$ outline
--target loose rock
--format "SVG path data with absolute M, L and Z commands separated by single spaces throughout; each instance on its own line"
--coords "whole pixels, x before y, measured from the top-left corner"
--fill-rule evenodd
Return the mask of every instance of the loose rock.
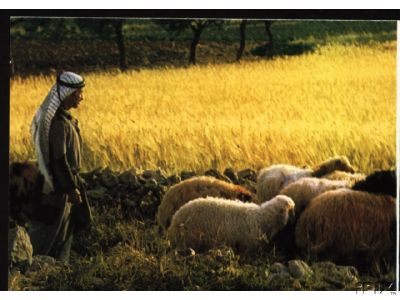
M 158 185 L 157 181 L 153 178 L 150 179 L 145 182 L 145 188 L 148 190 L 152 191 L 156 191 L 158 187 Z
M 237 175 L 239 179 L 239 181 L 249 180 L 255 182 L 256 182 L 257 176 L 255 171 L 251 169 L 245 169 L 240 171 L 239 171 Z
M 191 171 L 182 171 L 181 174 L 181 179 L 184 180 L 188 179 L 192 177 L 196 176 L 196 173 Z
M 210 169 L 206 171 L 204 175 L 209 176 L 216 178 L 220 180 L 222 180 L 226 181 L 230 183 L 233 182 L 226 176 L 221 174 L 218 170 L 214 169 Z
M 146 181 L 152 179 L 159 183 L 164 182 L 165 184 L 166 180 L 166 177 L 162 175 L 162 174 L 160 170 L 145 170 L 141 176 Z
M 149 170 L 145 170 L 142 174 L 142 176 L 144 179 L 148 179 L 155 178 L 156 176 L 156 171 Z
M 103 187 L 101 187 L 99 188 L 90 190 L 86 192 L 88 197 L 95 200 L 99 200 L 103 199 L 107 191 L 107 189 Z
M 171 186 L 172 185 L 179 183 L 181 180 L 180 176 L 178 175 L 172 175 L 168 177 L 167 180 L 167 185 Z
M 141 200 L 140 204 L 140 208 L 141 212 L 144 217 L 152 218 L 152 220 L 155 216 L 160 200 L 156 197 L 155 197 L 151 191 L 149 193 L 144 196 Z
M 130 170 L 132 171 L 126 171 L 119 175 L 119 178 L 120 182 L 130 187 L 134 187 L 138 184 L 138 180 L 134 170 Z
M 33 248 L 31 243 L 30 238 L 27 232 L 24 228 L 20 226 L 16 226 L 16 227 L 9 230 L 8 241 L 8 258 L 9 266 L 12 267 L 26 266 L 26 264 L 31 265 L 32 263 Z
M 300 260 L 290 260 L 288 263 L 288 265 L 289 271 L 292 276 L 297 279 L 303 279 L 311 277 L 313 275 L 313 271 L 312 270 L 304 261 Z
M 299 287 L 299 282 L 290 276 L 290 274 L 286 272 L 281 272 L 279 273 L 273 273 L 268 276 L 267 281 L 268 289 L 273 291 L 276 290 L 288 290 L 301 289 L 301 284 Z
M 289 271 L 287 267 L 284 264 L 277 262 L 272 265 L 271 266 L 269 269 L 270 272 L 273 273 L 279 273 L 284 272 L 288 273 Z
M 232 168 L 226 168 L 223 174 L 227 177 L 233 182 L 231 183 L 237 184 L 239 183 L 239 179 L 238 176 L 237 176 Z
M 256 194 L 256 183 L 249 180 L 245 180 L 247 179 L 239 181 L 241 182 L 240 185 L 241 185 L 247 189 L 248 190 L 255 194 Z
M 29 271 L 34 272 L 46 270 L 50 268 L 53 268 L 56 264 L 57 263 L 54 257 L 47 256 L 43 255 L 35 255 L 33 258 L 32 264 L 30 268 L 29 267 Z
M 102 184 L 106 187 L 109 188 L 116 186 L 118 183 L 118 177 L 108 168 L 106 168 L 100 175 L 100 179 Z

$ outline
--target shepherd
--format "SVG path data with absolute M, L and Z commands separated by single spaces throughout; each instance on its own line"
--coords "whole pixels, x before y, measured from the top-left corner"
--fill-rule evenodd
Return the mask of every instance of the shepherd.
M 70 251 L 74 234 L 89 226 L 93 220 L 90 208 L 84 187 L 84 182 L 79 175 L 82 156 L 82 139 L 78 122 L 69 111 L 73 108 L 78 108 L 83 99 L 83 90 L 85 83 L 83 77 L 72 72 L 60 72 L 55 83 L 35 114 L 31 126 L 31 133 L 40 172 L 44 178 L 44 183 L 40 199 L 41 205 L 48 205 L 54 208 L 53 213 L 40 220 L 32 221 L 29 232 L 33 247 L 34 255 L 50 255 L 61 261 L 68 263 L 70 255 Z

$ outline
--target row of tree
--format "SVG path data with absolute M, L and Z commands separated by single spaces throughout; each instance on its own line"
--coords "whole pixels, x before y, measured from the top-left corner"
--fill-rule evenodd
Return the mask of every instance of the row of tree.
M 82 33 L 94 37 L 108 37 L 113 36 L 119 52 L 119 68 L 123 71 L 128 68 L 126 56 L 123 27 L 126 20 L 122 19 L 30 19 L 19 18 L 11 20 L 11 28 L 16 27 L 23 28 L 24 31 L 29 33 L 50 31 L 55 36 L 59 36 L 63 34 L 73 34 L 74 30 L 78 30 Z M 188 19 L 175 19 L 173 20 L 162 19 L 152 21 L 170 34 L 171 38 L 175 37 L 184 31 L 190 29 L 192 33 L 192 37 L 189 50 L 189 64 L 196 65 L 196 50 L 203 32 L 205 28 L 214 26 L 220 29 L 224 25 L 224 20 L 210 20 L 202 19 L 198 20 Z M 246 30 L 247 20 L 241 20 L 238 30 L 239 45 L 236 57 L 238 61 L 242 58 L 245 49 L 246 41 Z M 272 21 L 266 20 L 264 21 L 266 33 L 265 56 L 273 56 L 273 36 L 271 30 Z M 11 56 L 11 64 L 13 64 L 13 60 Z

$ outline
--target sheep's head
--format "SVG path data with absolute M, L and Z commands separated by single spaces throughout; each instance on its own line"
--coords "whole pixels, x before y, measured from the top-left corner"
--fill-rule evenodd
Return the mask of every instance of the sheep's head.
M 343 156 L 338 156 L 340 157 L 333 158 L 332 161 L 332 165 L 333 170 L 344 171 L 344 172 L 353 173 L 351 174 L 355 173 L 355 170 L 351 165 L 347 157 Z
M 293 222 L 295 218 L 295 204 L 291 198 L 287 196 L 283 195 L 279 195 L 266 202 L 261 205 L 261 210 L 269 215 L 268 222 L 270 237 L 272 237 L 284 227 L 289 223 Z
M 331 158 L 330 158 L 314 168 L 313 176 L 317 177 L 321 177 L 335 171 L 341 171 L 349 173 L 355 173 L 355 170 L 351 165 L 347 157 L 343 156 L 339 156 Z
M 295 204 L 293 200 L 289 197 L 284 195 L 279 195 L 274 198 L 270 201 L 274 200 L 277 204 L 276 203 L 277 212 L 278 214 L 287 215 L 287 220 L 288 222 L 293 220 L 295 213 Z

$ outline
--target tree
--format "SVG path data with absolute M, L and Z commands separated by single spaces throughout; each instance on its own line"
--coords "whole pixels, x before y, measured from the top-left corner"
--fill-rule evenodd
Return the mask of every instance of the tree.
M 126 55 L 125 50 L 124 38 L 123 33 L 123 20 L 115 20 L 113 23 L 114 28 L 116 37 L 116 42 L 118 46 L 119 52 L 119 61 L 120 69 L 123 71 L 127 69 Z
M 242 20 L 239 27 L 240 31 L 240 42 L 239 49 L 238 49 L 236 57 L 236 58 L 238 62 L 241 58 L 243 54 L 245 47 L 245 43 L 246 37 L 245 33 L 247 22 L 247 20 Z
M 85 35 L 91 39 L 97 37 L 105 39 L 113 38 L 118 48 L 119 56 L 119 66 L 122 71 L 127 69 L 125 46 L 124 41 L 123 29 L 124 19 L 84 19 L 62 18 L 11 18 L 10 23 L 10 28 L 20 27 L 22 33 L 15 36 L 23 35 L 35 38 L 43 38 L 50 39 L 54 41 L 73 39 L 77 36 L 81 37 Z
M 124 19 L 77 19 L 77 23 L 81 29 L 91 35 L 104 38 L 113 37 L 117 45 L 119 54 L 119 66 L 122 72 L 127 69 L 127 64 L 125 46 L 124 40 L 123 29 Z
M 273 37 L 271 29 L 271 25 L 272 25 L 274 21 L 269 20 L 265 20 L 264 23 L 267 36 L 267 40 L 264 47 L 260 47 L 261 55 L 266 55 L 264 56 L 272 57 L 274 52 L 274 48 Z M 245 49 L 246 31 L 247 20 L 242 20 L 240 24 L 239 30 L 240 34 L 240 42 L 239 49 L 238 49 L 236 57 L 236 58 L 238 62 L 241 58 Z
M 224 22 L 221 20 L 205 20 L 201 19 L 195 20 L 189 20 L 191 19 L 185 20 L 180 19 L 170 20 L 164 19 L 162 20 L 157 20 L 154 22 L 162 27 L 167 31 L 174 37 L 178 36 L 180 34 L 184 31 L 188 29 L 192 30 L 192 39 L 190 44 L 189 63 L 195 65 L 196 63 L 196 49 L 200 39 L 202 33 L 205 28 L 210 25 L 214 25 L 220 28 Z
M 274 56 L 273 55 L 274 50 L 273 41 L 273 36 L 271 30 L 271 26 L 273 23 L 274 22 L 270 20 L 266 20 L 265 23 L 265 27 L 268 38 L 268 40 L 266 43 L 266 55 L 270 57 Z
M 210 21 L 204 20 L 195 20 L 190 23 L 190 27 L 193 33 L 193 36 L 192 41 L 190 47 L 189 64 L 191 64 L 195 65 L 196 63 L 196 48 L 200 40 L 201 34 L 204 28 L 208 25 Z

